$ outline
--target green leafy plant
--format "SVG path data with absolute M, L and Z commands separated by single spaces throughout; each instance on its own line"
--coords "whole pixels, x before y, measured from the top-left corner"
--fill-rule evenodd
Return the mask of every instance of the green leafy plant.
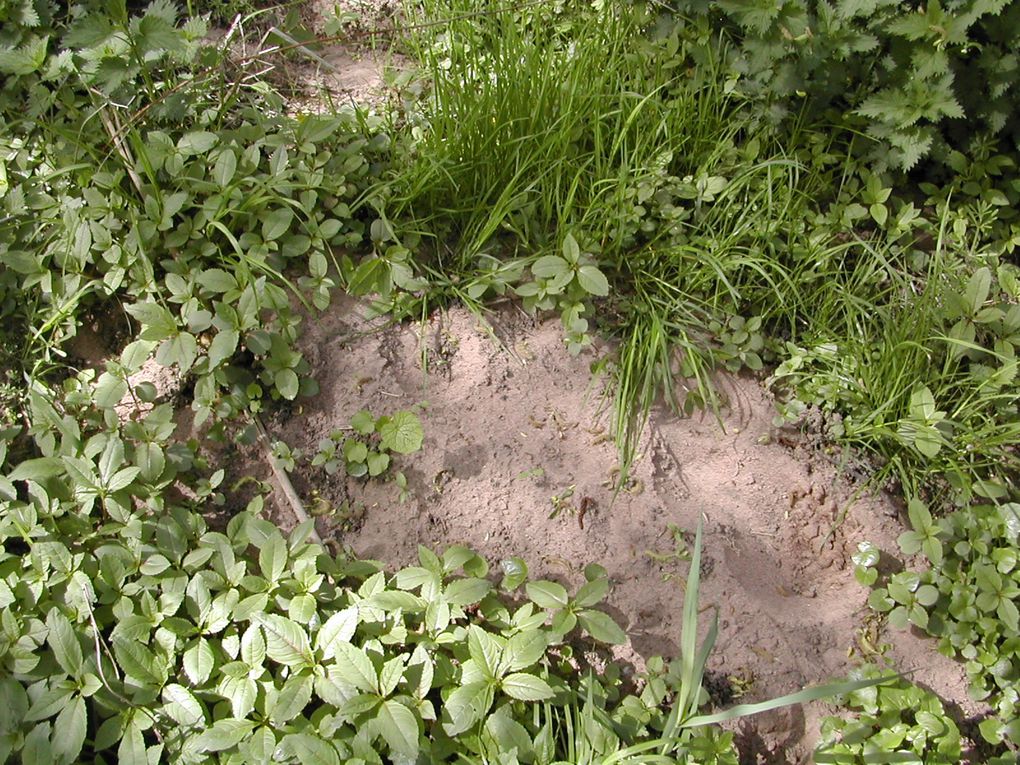
M 330 438 L 320 441 L 318 450 L 311 460 L 313 466 L 323 466 L 327 473 L 334 474 L 342 465 L 349 476 L 357 478 L 365 476 L 376 477 L 384 474 L 391 464 L 391 454 L 408 455 L 421 449 L 425 433 L 420 420 L 413 410 L 403 410 L 376 418 L 367 410 L 361 410 L 351 418 L 351 429 L 355 435 L 348 435 L 347 431 L 339 430 L 333 433 Z M 401 489 L 406 490 L 406 479 Z

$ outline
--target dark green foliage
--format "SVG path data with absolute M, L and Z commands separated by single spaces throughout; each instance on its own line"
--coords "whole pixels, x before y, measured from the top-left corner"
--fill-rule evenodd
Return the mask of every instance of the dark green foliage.
M 976 135 L 998 135 L 1014 144 L 1020 137 L 1013 115 L 1020 81 L 1017 52 L 1020 47 L 1020 5 L 1002 0 L 933 0 L 928 3 L 903 3 L 890 0 L 837 0 L 833 2 L 802 0 L 728 0 L 716 3 L 682 0 L 673 7 L 693 20 L 698 35 L 723 30 L 736 41 L 728 63 L 736 88 L 755 103 L 760 114 L 771 121 L 794 115 L 814 119 L 826 115 L 845 128 L 863 130 L 876 143 L 865 152 L 875 168 L 912 169 L 929 154 L 944 162 L 948 147 L 965 148 Z

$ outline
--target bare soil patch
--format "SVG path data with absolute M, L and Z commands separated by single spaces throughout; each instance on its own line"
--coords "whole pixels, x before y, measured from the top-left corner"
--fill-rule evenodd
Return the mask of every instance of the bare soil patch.
M 436 548 L 462 543 L 480 552 L 495 566 L 514 555 L 526 559 L 533 575 L 578 586 L 586 563 L 601 562 L 615 584 L 607 606 L 631 638 L 619 656 L 638 670 L 650 655 L 677 655 L 685 563 L 682 554 L 700 515 L 705 518 L 702 605 L 719 611 L 719 639 L 710 663 L 717 697 L 760 700 L 846 675 L 862 654 L 858 631 L 865 628 L 867 591 L 853 580 L 851 554 L 865 538 L 892 552 L 902 527 L 892 498 L 862 494 L 811 447 L 781 445 L 771 421 L 774 412 L 770 397 L 755 378 L 725 375 L 717 380 L 727 403 L 719 421 L 709 412 L 684 419 L 657 410 L 644 432 L 631 483 L 613 499 L 617 454 L 608 434 L 603 381 L 591 377 L 591 363 L 605 348 L 574 359 L 566 353 L 557 321 L 535 321 L 512 307 L 489 317 L 488 327 L 462 308 L 435 314 L 423 325 L 397 325 L 377 331 L 357 317 L 364 306 L 343 298 L 338 305 L 306 326 L 303 347 L 321 387 L 320 396 L 267 423 L 273 436 L 312 455 L 318 443 L 364 407 L 378 416 L 424 402 L 425 448 L 395 465 L 407 474 L 411 497 L 399 503 L 397 486 L 382 480 L 350 480 L 304 464 L 293 475 L 295 487 L 307 498 L 314 489 L 336 508 L 347 502 L 348 512 L 319 520 L 319 533 L 394 568 L 416 561 L 418 544 Z M 748 762 L 808 762 L 823 704 L 771 714 L 740 724 L 742 757 Z M 879 637 L 892 642 L 899 669 L 919 668 L 914 678 L 950 701 L 966 699 L 963 668 L 936 653 L 934 642 L 891 633 Z M 283 503 L 272 510 L 284 528 L 294 521 Z

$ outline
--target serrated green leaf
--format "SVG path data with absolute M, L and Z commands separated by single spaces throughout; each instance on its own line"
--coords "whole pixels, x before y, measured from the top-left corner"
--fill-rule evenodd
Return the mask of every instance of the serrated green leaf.
M 565 588 L 558 583 L 545 580 L 529 582 L 526 586 L 526 591 L 528 598 L 541 608 L 550 609 L 557 609 L 564 608 L 570 599 Z
M 447 586 L 444 593 L 444 599 L 452 605 L 465 606 L 475 604 L 482 600 L 492 589 L 492 585 L 488 580 L 481 578 L 465 578 L 452 581 Z
M 323 659 L 329 659 L 336 656 L 336 643 L 349 643 L 356 631 L 359 620 L 359 612 L 357 606 L 351 606 L 332 615 L 322 626 L 316 635 L 315 648 L 322 653 Z
M 193 745 L 198 752 L 215 752 L 229 750 L 241 742 L 256 727 L 253 721 L 230 718 L 225 718 L 216 721 L 196 738 Z
M 341 758 L 333 745 L 319 737 L 308 733 L 292 733 L 284 736 L 280 744 L 280 749 L 302 765 L 341 765 Z
M 144 684 L 148 685 L 161 686 L 166 680 L 165 669 L 154 653 L 145 646 L 133 640 L 123 639 L 115 636 L 112 641 L 115 655 L 120 666 L 127 675 Z
M 86 737 L 87 729 L 87 715 L 85 701 L 80 695 L 76 695 L 57 716 L 54 722 L 54 731 L 58 734 L 53 737 L 52 748 L 55 763 L 62 765 L 69 765 L 73 762 L 77 762 Z
M 178 684 L 168 684 L 162 690 L 163 709 L 172 719 L 180 725 L 187 727 L 198 726 L 205 723 L 205 714 L 199 701 L 188 689 Z
M 424 434 L 420 419 L 412 411 L 397 411 L 379 426 L 379 433 L 381 437 L 381 447 L 399 454 L 410 454 L 420 450 L 423 442 Z
M 508 640 L 505 652 L 509 670 L 514 671 L 525 669 L 535 664 L 544 656 L 548 643 L 545 633 L 534 629 L 530 629 L 512 635 Z
M 183 664 L 185 672 L 192 684 L 196 686 L 203 684 L 209 677 L 215 665 L 215 658 L 212 650 L 206 638 L 199 638 L 195 644 L 184 652 L 183 659 Z
M 597 640 L 612 645 L 624 644 L 627 639 L 624 632 L 608 614 L 595 610 L 583 610 L 576 613 L 581 627 Z
M 517 672 L 506 676 L 501 682 L 502 690 L 512 698 L 524 701 L 540 701 L 552 698 L 554 694 L 552 689 L 546 681 L 534 675 L 527 673 Z
M 347 642 L 333 642 L 337 662 L 335 668 L 339 677 L 353 687 L 365 693 L 378 693 L 378 683 L 376 671 L 364 650 Z
M 54 607 L 48 614 L 46 619 L 47 633 L 47 641 L 60 667 L 70 676 L 77 677 L 82 667 L 83 655 L 79 642 L 70 621 Z
M 259 565 L 263 576 L 271 583 L 277 583 L 285 570 L 288 557 L 288 551 L 286 542 L 281 534 L 274 530 L 263 543 L 259 552 Z
M 315 665 L 307 633 L 296 622 L 277 614 L 258 614 L 253 617 L 253 621 L 257 622 L 263 629 L 266 638 L 267 654 L 272 660 L 289 667 L 308 666 Z
M 386 700 L 380 707 L 375 720 L 380 733 L 390 748 L 391 753 L 413 761 L 417 756 L 419 749 L 419 740 L 420 732 L 418 719 L 407 707 L 395 700 Z
M 600 297 L 606 297 L 609 293 L 609 285 L 608 280 L 601 270 L 593 265 L 584 265 L 579 268 L 577 272 L 578 284 L 589 294 Z
M 308 674 L 293 675 L 287 680 L 277 696 L 275 705 L 270 712 L 270 719 L 277 725 L 283 725 L 298 716 L 311 701 L 313 685 L 313 677 Z
M 447 735 L 455 736 L 468 730 L 480 721 L 491 707 L 493 699 L 493 689 L 487 682 L 476 682 L 466 684 L 455 689 L 446 700 L 444 707 L 444 717 L 443 728 Z

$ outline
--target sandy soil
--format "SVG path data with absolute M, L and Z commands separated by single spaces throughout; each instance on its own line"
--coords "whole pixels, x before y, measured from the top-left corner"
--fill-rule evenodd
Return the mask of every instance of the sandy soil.
M 853 580 L 850 556 L 863 539 L 895 552 L 895 536 L 903 530 L 892 499 L 865 495 L 840 476 L 808 439 L 775 432 L 771 399 L 754 378 L 725 375 L 717 380 L 728 404 L 719 422 L 708 412 L 683 420 L 666 411 L 655 412 L 644 433 L 632 483 L 613 500 L 612 484 L 618 456 L 608 435 L 603 381 L 591 379 L 590 364 L 605 347 L 573 359 L 565 352 L 558 321 L 536 322 L 514 307 L 489 317 L 491 330 L 462 308 L 435 315 L 424 325 L 398 325 L 376 332 L 358 318 L 359 304 L 345 300 L 307 326 L 302 344 L 322 389 L 318 397 L 267 423 L 274 436 L 311 456 L 319 442 L 365 407 L 378 416 L 426 402 L 422 415 L 426 436 L 423 450 L 394 464 L 407 475 L 411 496 L 401 504 L 393 482 L 330 477 L 305 463 L 292 476 L 298 491 L 308 498 L 313 488 L 342 513 L 319 520 L 320 533 L 395 568 L 415 561 L 417 545 L 468 544 L 494 564 L 516 555 L 528 561 L 532 575 L 578 586 L 586 563 L 602 563 L 615 584 L 607 606 L 631 637 L 620 658 L 639 668 L 650 655 L 677 655 L 685 548 L 700 516 L 705 520 L 702 607 L 719 610 L 719 639 L 710 663 L 717 697 L 760 700 L 844 675 L 862 656 L 857 634 L 867 627 L 866 591 Z M 744 763 L 807 762 L 824 704 L 763 715 L 738 726 Z M 914 679 L 952 700 L 967 699 L 962 668 L 936 653 L 933 641 L 892 633 L 883 635 L 900 669 L 917 668 Z M 281 526 L 294 522 L 286 505 L 274 510 Z

